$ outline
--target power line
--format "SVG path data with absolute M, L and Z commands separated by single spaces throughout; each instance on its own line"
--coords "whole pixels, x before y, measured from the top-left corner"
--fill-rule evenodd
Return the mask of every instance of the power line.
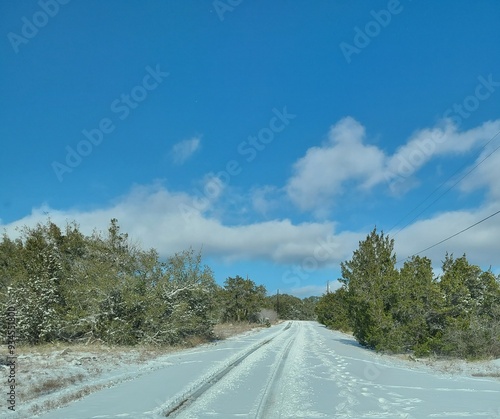
M 453 184 L 440 195 L 429 204 L 425 207 L 414 217 L 396 232 L 393 237 L 398 234 L 414 221 L 430 207 L 439 200 L 459 183 L 495 152 L 500 148 L 500 144 L 490 153 L 473 167 Z M 448 182 L 452 178 L 468 164 L 463 164 L 451 175 L 429 194 L 424 200 L 408 213 L 397 222 L 390 228 L 389 232 L 393 230 L 399 223 L 415 211 Z M 477 155 L 480 155 L 483 149 L 495 139 L 500 133 L 499 130 L 489 141 L 484 144 L 478 152 Z
M 449 240 L 470 229 L 500 213 L 500 210 L 496 212 L 471 225 L 464 229 L 428 247 L 410 256 L 407 256 L 406 260 L 407 259 L 420 254 L 438 245 L 443 243 L 448 240 Z M 406 259 L 401 259 L 395 263 L 397 264 L 401 262 Z
M 500 144 L 490 153 L 474 166 L 454 183 L 439 196 L 428 205 L 407 223 L 403 227 L 397 231 L 394 235 L 395 236 L 414 221 L 424 212 L 432 205 L 440 199 L 447 193 L 452 189 L 473 171 L 488 158 L 495 152 L 500 148 Z M 500 132 L 500 130 L 497 134 L 497 136 Z

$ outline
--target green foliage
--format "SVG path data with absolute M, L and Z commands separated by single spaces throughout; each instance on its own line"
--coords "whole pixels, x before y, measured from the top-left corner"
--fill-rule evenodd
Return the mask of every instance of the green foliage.
M 266 297 L 265 303 L 265 307 L 274 310 L 277 314 L 279 319 L 284 320 L 316 320 L 315 307 L 320 297 L 308 297 L 303 299 L 287 294 L 277 294 Z
M 394 285 L 393 293 L 395 302 L 391 310 L 394 326 L 391 335 L 393 348 L 399 351 L 405 351 L 417 347 L 423 347 L 428 345 L 428 341 L 443 329 L 443 321 L 440 311 L 441 297 L 437 283 L 435 282 L 430 259 L 417 256 L 405 262 Z
M 362 345 L 378 348 L 383 348 L 392 343 L 389 338 L 393 324 L 391 310 L 394 303 L 394 294 L 391 292 L 398 277 L 398 273 L 395 267 L 396 257 L 393 251 L 394 242 L 382 233 L 378 234 L 375 228 L 365 240 L 359 243 L 359 248 L 355 251 L 351 260 L 341 263 L 342 280 L 347 286 L 354 335 Z
M 201 254 L 197 254 L 191 249 L 176 254 L 162 265 L 162 271 L 155 281 L 149 284 L 150 303 L 146 315 L 146 326 L 143 340 L 147 342 L 162 343 L 177 343 L 192 335 L 208 338 L 212 337 L 212 328 L 216 321 L 216 295 L 218 288 L 213 277 L 212 271 L 206 266 L 201 266 Z
M 317 320 L 316 310 L 316 306 L 320 300 L 320 297 L 316 296 L 310 296 L 312 297 L 307 297 L 302 299 L 302 312 L 303 320 Z
M 374 229 L 353 253 L 352 259 L 341 264 L 343 286 L 333 293 L 304 299 L 285 294 L 266 297 L 266 289 L 251 280 L 237 276 L 226 280 L 223 287 L 218 286 L 209 267 L 202 265 L 201 254 L 190 249 L 178 253 L 162 261 L 154 249 L 145 251 L 132 244 L 127 235 L 121 232 L 117 219 L 112 219 L 106 234 L 95 232 L 88 236 L 81 233 L 77 224 L 71 223 L 62 230 L 52 222 L 21 229 L 19 238 L 13 240 L 4 234 L 0 243 L 0 303 L 2 307 L 12 306 L 16 308 L 16 329 L 18 341 L 33 344 L 55 341 L 78 341 L 97 340 L 111 344 L 179 344 L 195 336 L 210 340 L 214 324 L 218 321 L 256 321 L 260 310 L 276 311 L 281 319 L 307 320 L 316 318 L 330 328 L 353 332 L 360 343 L 380 350 L 401 352 L 412 351 L 419 356 L 438 354 L 472 358 L 500 357 L 500 281 L 490 270 L 484 271 L 468 262 L 465 255 L 459 258 L 446 254 L 440 278 L 434 278 L 431 261 L 424 257 L 413 257 L 398 271 L 395 266 L 394 241 Z M 0 316 L 0 324 L 5 330 L 5 316 Z
M 249 321 L 253 322 L 257 321 L 258 312 L 265 306 L 265 299 L 266 291 L 265 287 L 261 285 L 257 286 L 256 283 L 249 279 L 245 279 L 239 276 L 227 278 L 224 283 L 224 287 L 220 292 L 220 301 L 223 308 L 222 317 L 224 321 Z
M 413 351 L 418 357 L 434 354 L 467 358 L 500 357 L 500 283 L 491 271 L 483 271 L 477 266 L 469 264 L 465 255 L 457 259 L 447 253 L 442 265 L 443 275 L 439 278 L 434 278 L 431 261 L 427 258 L 417 256 L 405 262 L 399 272 L 395 267 L 396 256 L 393 252 L 393 240 L 373 230 L 354 253 L 352 259 L 341 264 L 343 287 L 332 294 L 325 294 L 318 303 L 316 309 L 319 321 L 329 327 L 345 331 L 351 329 L 360 343 L 380 350 L 398 352 Z
M 481 268 L 469 264 L 465 256 L 454 260 L 453 256 L 447 255 L 442 267 L 443 273 L 440 282 L 440 287 L 444 295 L 445 301 L 445 314 L 450 320 L 455 319 L 459 322 L 468 318 L 475 313 L 482 299 L 482 294 L 481 285 L 479 279 L 481 272 Z
M 470 265 L 465 255 L 455 260 L 452 255 L 447 255 L 443 264 L 443 275 L 439 284 L 443 295 L 444 302 L 442 311 L 445 318 L 446 326 L 441 339 L 439 349 L 447 354 L 460 357 L 470 357 L 475 358 L 487 356 L 500 357 L 500 286 L 493 274 L 489 271 L 482 271 L 478 266 Z
M 334 292 L 323 295 L 317 304 L 315 309 L 318 321 L 323 324 L 332 329 L 348 332 L 352 330 L 352 321 L 350 315 L 350 308 L 349 297 L 347 287 L 344 286 L 338 289 Z
M 22 237 L 24 243 L 18 242 L 17 249 L 17 256 L 11 264 L 13 268 L 11 277 L 8 269 L 3 281 L 7 283 L 4 304 L 16 307 L 16 333 L 25 338 L 26 342 L 33 343 L 49 342 L 57 338 L 61 325 L 61 310 L 64 303 L 64 299 L 60 291 L 60 285 L 64 277 L 60 253 L 51 231 L 45 226 L 38 225 L 35 229 L 23 228 Z M 4 244 L 7 248 L 11 247 L 12 243 L 4 237 Z M 3 265 L 8 266 L 10 262 L 3 261 Z
M 1 303 L 4 308 L 9 305 L 15 306 L 17 318 L 16 330 L 18 341 L 34 344 L 59 340 L 70 341 L 97 340 L 111 344 L 134 344 L 144 342 L 156 344 L 177 344 L 194 335 L 210 339 L 217 314 L 216 301 L 218 289 L 210 269 L 201 265 L 201 254 L 197 254 L 191 249 L 178 253 L 162 263 L 154 250 L 144 251 L 131 244 L 127 234 L 121 233 L 117 220 L 113 219 L 106 234 L 95 232 L 89 236 L 83 235 L 76 224 L 68 224 L 64 232 L 51 222 L 31 228 L 24 228 L 19 239 L 13 241 L 5 235 L 0 243 L 0 267 Z

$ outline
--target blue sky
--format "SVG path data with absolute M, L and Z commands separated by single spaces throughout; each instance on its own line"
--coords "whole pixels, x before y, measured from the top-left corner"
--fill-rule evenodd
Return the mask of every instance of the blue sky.
M 352 1 L 147 1 L 43 0 L 2 2 L 0 18 L 4 34 L 0 47 L 3 64 L 0 70 L 2 159 L 0 181 L 0 227 L 14 236 L 16 226 L 44 221 L 48 215 L 59 225 L 75 219 L 84 231 L 105 230 L 110 218 L 117 218 L 122 228 L 144 247 L 156 247 L 164 257 L 191 246 L 201 251 L 221 284 L 227 276 L 247 275 L 273 293 L 278 289 L 300 296 L 320 295 L 327 282 L 339 277 L 339 262 L 350 258 L 357 245 L 375 225 L 394 236 L 398 258 L 403 259 L 500 210 L 500 152 L 494 152 L 459 183 L 455 181 L 500 146 L 500 62 L 500 4 L 495 1 L 470 2 Z M 437 270 L 446 251 L 468 255 L 472 263 L 500 270 L 500 215 L 424 253 L 432 259 Z M 445 185 L 419 208 L 435 187 Z M 415 219 L 416 214 L 436 198 L 440 198 Z

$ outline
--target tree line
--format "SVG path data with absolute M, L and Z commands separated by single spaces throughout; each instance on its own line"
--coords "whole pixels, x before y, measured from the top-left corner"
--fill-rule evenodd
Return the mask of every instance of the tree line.
M 123 345 L 146 344 L 159 345 L 184 343 L 194 336 L 208 340 L 214 338 L 213 326 L 221 322 L 262 322 L 262 309 L 275 310 L 264 286 L 239 276 L 226 278 L 223 286 L 218 285 L 210 268 L 202 263 L 202 255 L 190 248 L 162 260 L 155 249 L 144 250 L 132 242 L 126 233 L 122 233 L 117 220 L 113 218 L 106 233 L 96 232 L 85 236 L 75 222 L 69 223 L 62 229 L 51 221 L 31 227 L 23 227 L 18 238 L 12 240 L 5 232 L 0 243 L 0 302 L 4 314 L 9 306 L 16 309 L 16 338 L 19 343 L 36 344 L 58 341 L 70 342 L 91 341 Z M 281 318 L 315 318 L 314 306 L 295 297 L 284 295 L 277 315 Z M 6 330 L 6 316 L 2 315 L 0 322 L 2 330 Z
M 361 344 L 381 351 L 401 352 L 413 352 L 418 356 L 439 355 L 469 358 L 500 357 L 500 278 L 490 270 L 484 270 L 468 262 L 465 254 L 457 258 L 447 253 L 442 262 L 442 272 L 437 278 L 433 272 L 431 260 L 426 257 L 414 256 L 405 262 L 401 269 L 396 268 L 396 255 L 394 251 L 394 240 L 375 228 L 354 252 L 351 260 L 341 263 L 341 287 L 334 292 L 323 295 L 316 306 L 317 319 L 329 328 L 351 332 Z

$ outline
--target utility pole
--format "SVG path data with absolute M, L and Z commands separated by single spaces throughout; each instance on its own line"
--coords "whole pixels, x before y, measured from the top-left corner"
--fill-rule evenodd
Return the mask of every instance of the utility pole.
M 331 293 L 330 292 L 330 290 L 329 283 L 330 282 L 328 279 L 327 284 L 327 294 Z

